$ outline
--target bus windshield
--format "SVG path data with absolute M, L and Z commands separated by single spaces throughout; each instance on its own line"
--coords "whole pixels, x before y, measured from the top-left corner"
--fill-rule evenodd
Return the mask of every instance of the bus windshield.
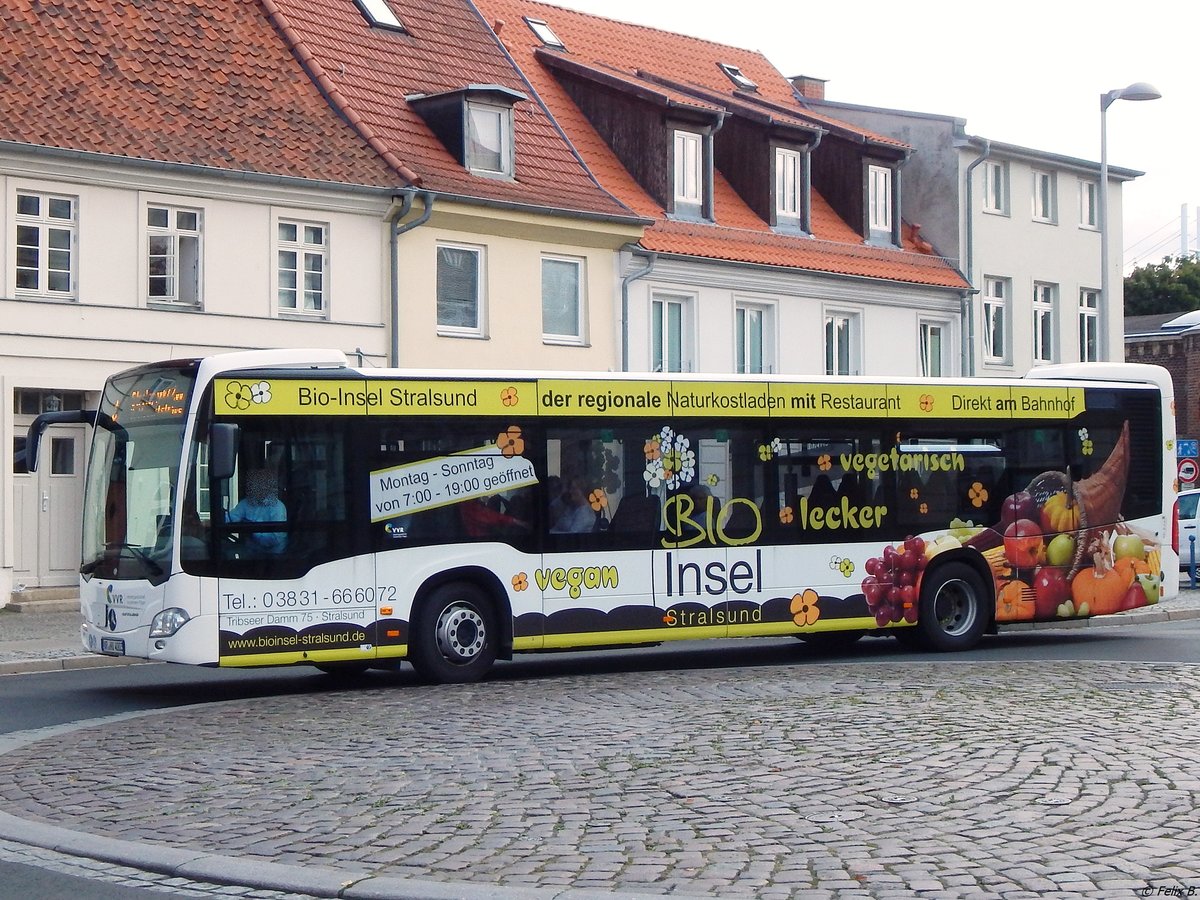
M 192 367 L 179 365 L 139 369 L 108 380 L 99 408 L 89 464 L 84 511 L 81 574 L 111 579 L 145 579 L 158 584 L 171 572 L 171 521 L 174 508 L 187 404 L 195 378 Z

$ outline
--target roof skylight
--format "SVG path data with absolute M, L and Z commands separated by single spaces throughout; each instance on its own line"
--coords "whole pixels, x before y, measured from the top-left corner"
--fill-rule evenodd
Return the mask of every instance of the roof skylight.
M 538 38 L 544 45 L 561 49 L 565 49 L 565 45 L 561 40 L 544 20 L 532 18 L 527 16 L 524 20 Z
M 390 7 L 387 0 L 354 0 L 371 23 L 378 26 L 400 30 L 405 30 L 403 24 Z
M 749 90 L 757 90 L 757 84 L 745 75 L 738 66 L 725 63 L 718 63 L 718 67 L 724 72 L 737 87 Z

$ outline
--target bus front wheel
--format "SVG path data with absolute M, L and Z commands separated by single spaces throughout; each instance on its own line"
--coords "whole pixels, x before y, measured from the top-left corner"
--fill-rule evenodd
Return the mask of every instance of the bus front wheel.
M 425 680 L 437 683 L 463 683 L 476 681 L 483 677 L 496 659 L 499 634 L 493 605 L 483 590 L 473 584 L 457 582 L 439 586 L 422 603 L 413 623 L 410 638 L 410 661 L 419 675 Z
M 980 639 L 989 624 L 990 596 L 983 578 L 974 568 L 964 562 L 952 561 L 939 566 L 923 578 L 919 602 L 918 619 L 912 635 L 924 649 L 945 652 L 971 649 Z

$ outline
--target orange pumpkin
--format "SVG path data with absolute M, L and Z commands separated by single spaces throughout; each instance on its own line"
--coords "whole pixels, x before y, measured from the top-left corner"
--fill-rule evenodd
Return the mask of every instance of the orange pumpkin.
M 1152 574 L 1152 570 L 1146 561 L 1132 557 L 1127 557 L 1116 560 L 1113 568 L 1123 575 L 1126 588 L 1132 585 L 1139 574 Z
M 1116 568 L 1086 568 L 1077 573 L 1071 584 L 1072 597 L 1078 615 L 1105 615 L 1119 611 L 1126 591 L 1132 582 L 1127 579 L 1127 573 Z
M 996 622 L 1030 621 L 1034 619 L 1036 614 L 1036 604 L 1033 590 L 1023 582 L 1014 580 L 1004 582 L 997 593 L 996 602 L 995 618 Z

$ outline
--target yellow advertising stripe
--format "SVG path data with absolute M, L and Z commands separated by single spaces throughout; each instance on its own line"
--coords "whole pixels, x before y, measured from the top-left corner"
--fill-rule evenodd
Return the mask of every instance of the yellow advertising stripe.
M 252 667 L 296 664 L 301 663 L 345 662 L 371 662 L 377 657 L 374 653 L 368 654 L 356 649 L 334 649 L 251 654 L 219 657 L 219 667 Z
M 663 380 L 628 381 L 624 380 L 570 380 L 542 379 L 537 382 L 538 412 L 544 416 L 645 416 L 668 415 L 672 413 L 670 395 L 671 383 Z
M 532 416 L 538 413 L 538 385 L 532 381 L 384 380 L 367 382 L 370 389 L 379 391 L 379 403 L 372 405 L 369 412 L 374 415 L 441 415 Z
M 861 617 L 857 618 L 841 618 L 819 622 L 802 629 L 793 622 L 769 622 L 734 624 L 729 625 L 729 636 L 734 637 L 743 637 L 793 635 L 804 633 L 833 632 L 854 630 L 875 629 L 877 625 L 873 617 Z
M 376 657 L 380 659 L 389 658 L 387 659 L 404 658 L 408 656 L 408 646 L 406 645 L 398 645 L 380 646 L 376 647 Z

